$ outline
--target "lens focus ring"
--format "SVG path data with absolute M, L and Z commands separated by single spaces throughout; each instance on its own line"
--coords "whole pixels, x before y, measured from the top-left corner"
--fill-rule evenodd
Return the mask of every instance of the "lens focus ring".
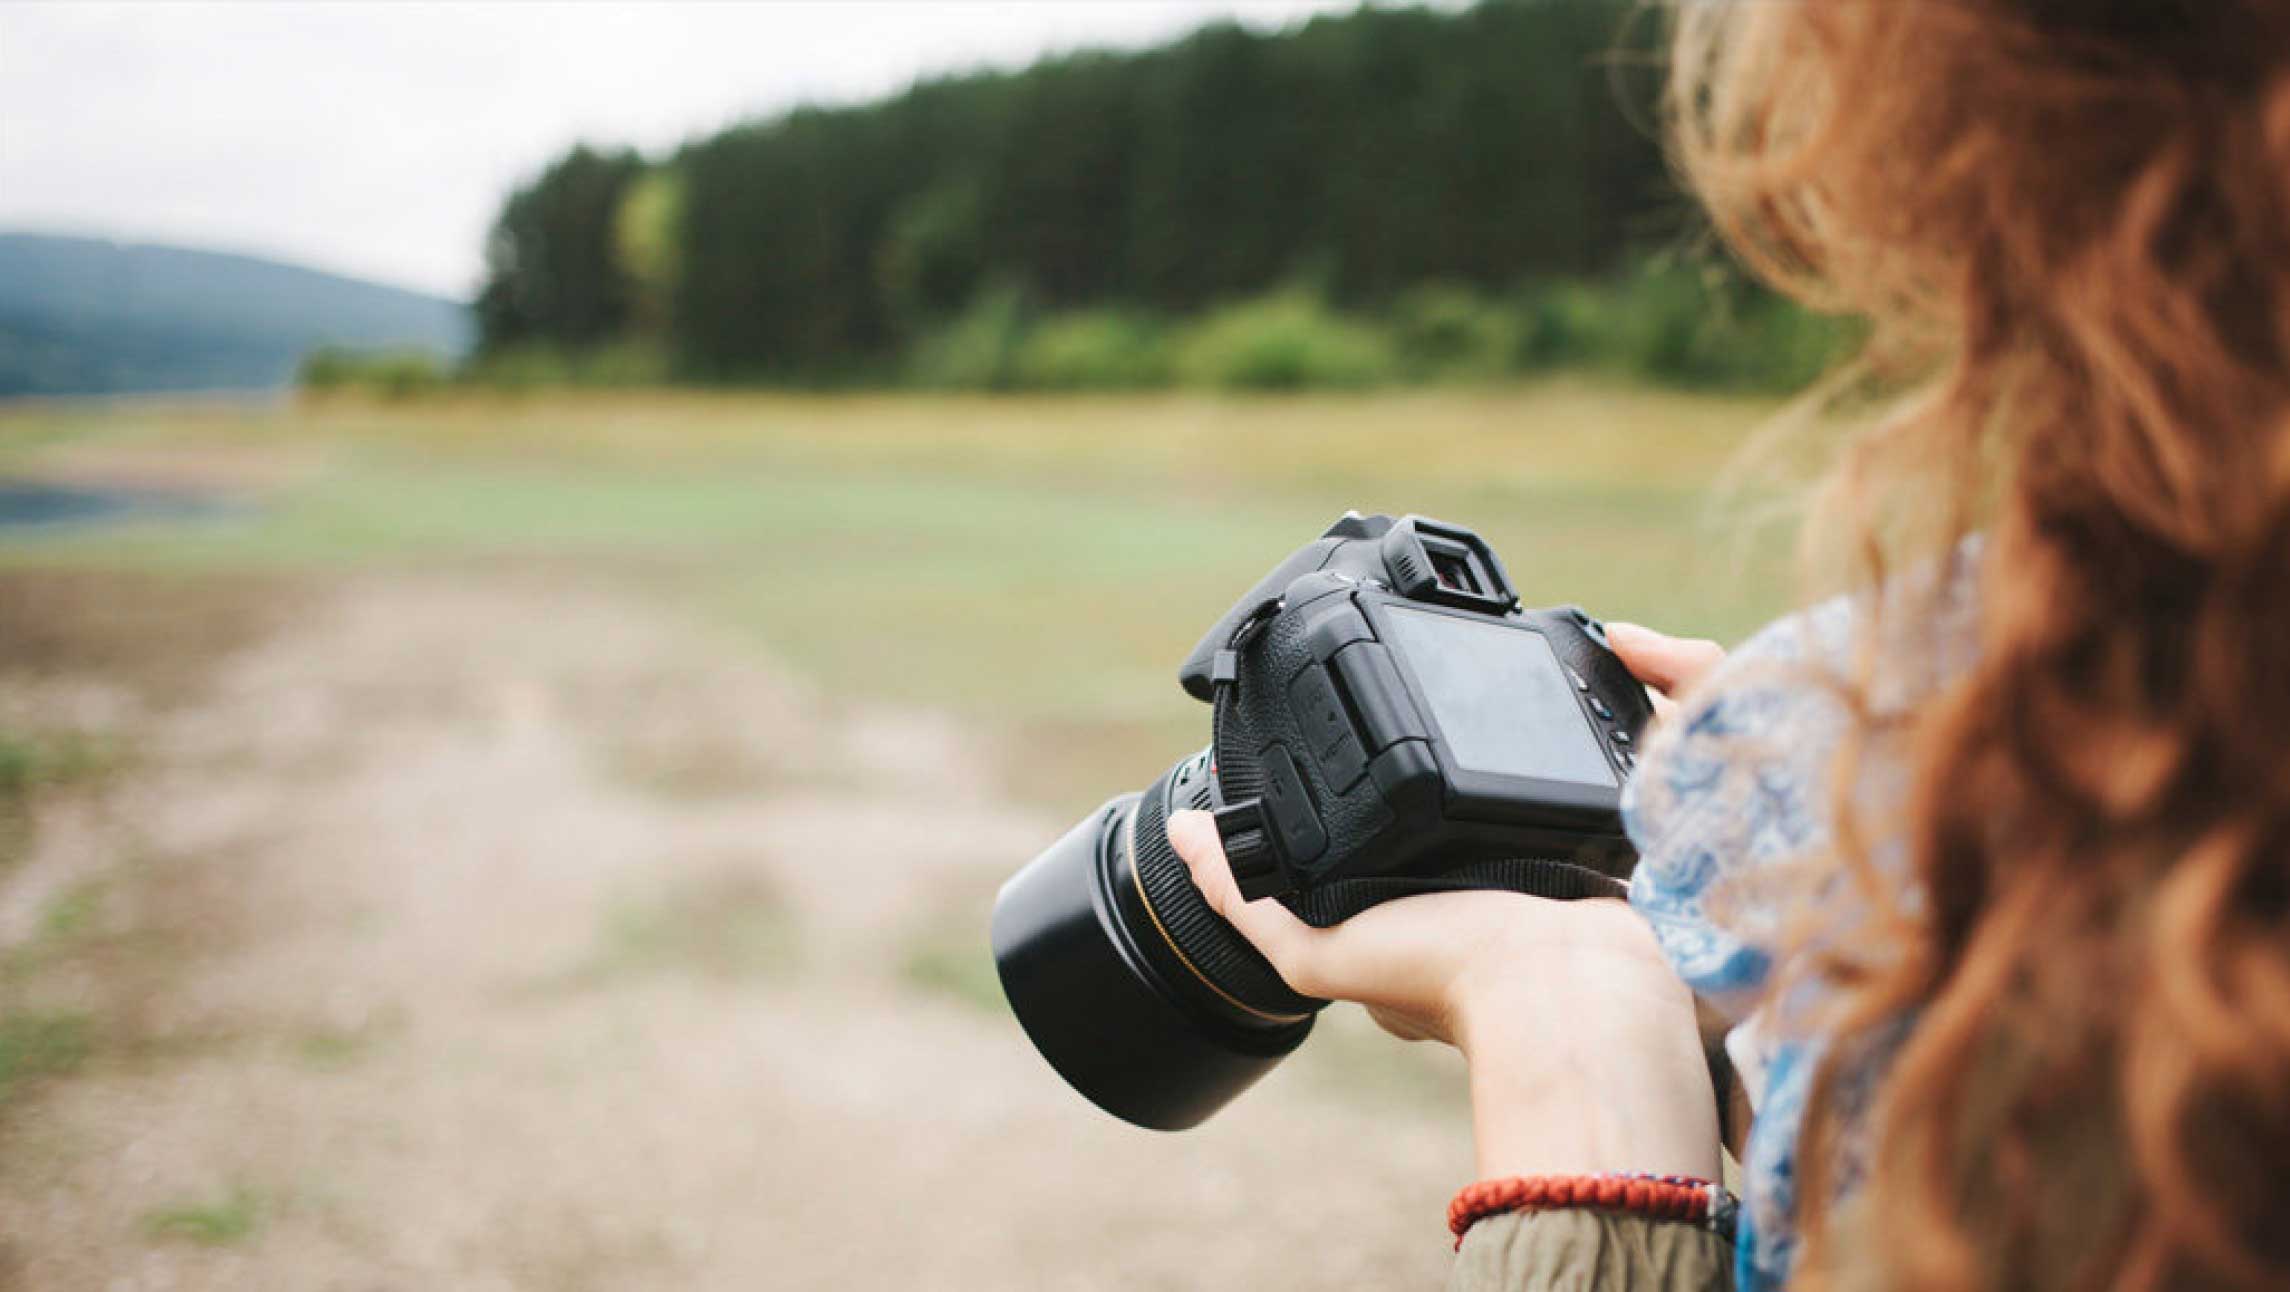
M 1149 789 L 1136 809 L 1131 839 L 1132 863 L 1143 898 L 1167 943 L 1190 971 L 1226 1005 L 1235 1006 L 1263 1023 L 1288 1023 L 1319 1010 L 1326 1002 L 1294 992 L 1255 948 L 1209 906 L 1167 839 L 1167 808 L 1172 778 L 1183 768 L 1183 763 Z M 1154 929 L 1136 930 L 1138 937 L 1152 937 Z

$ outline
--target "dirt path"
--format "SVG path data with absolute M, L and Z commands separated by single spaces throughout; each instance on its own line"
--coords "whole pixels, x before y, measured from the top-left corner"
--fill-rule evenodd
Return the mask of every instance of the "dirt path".
M 1208 1128 L 1173 1138 L 1120 1127 L 1059 1086 L 1006 1017 L 917 980 L 917 955 L 983 956 L 984 902 L 1006 870 L 1066 824 L 996 802 L 976 743 L 946 719 L 839 705 L 789 684 L 748 649 L 613 593 L 523 580 L 442 575 L 353 584 L 295 612 L 283 629 L 230 656 L 191 702 L 99 716 L 128 729 L 138 757 L 99 797 L 46 811 L 32 856 L 0 879 L 0 947 L 16 956 L 15 999 L 97 1019 L 97 1044 L 75 1074 L 24 1084 L 0 1110 L 0 1284 L 25 1288 L 560 1289 L 1435 1286 L 1445 1266 L 1438 1210 L 1469 1162 L 1439 1059 L 1370 1043 L 1350 1017 Z M 75 899 L 85 906 L 80 951 L 41 952 Z

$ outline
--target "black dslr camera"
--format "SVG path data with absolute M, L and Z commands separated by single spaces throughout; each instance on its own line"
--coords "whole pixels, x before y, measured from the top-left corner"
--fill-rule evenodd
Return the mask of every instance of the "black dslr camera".
M 1349 514 L 1270 573 L 1205 636 L 1179 672 L 1186 692 L 1212 705 L 1212 745 L 1165 772 L 1145 793 L 1116 797 L 1010 879 L 997 898 L 991 935 L 1002 985 L 1029 1038 L 1067 1081 L 1107 1111 L 1143 1127 L 1178 1130 L 1202 1122 L 1299 1045 L 1325 1002 L 1298 994 L 1204 900 L 1166 838 L 1168 816 L 1190 808 L 1212 812 L 1243 895 L 1277 898 L 1321 928 L 1393 897 L 1449 889 L 1503 889 L 1562 899 L 1618 894 L 1635 857 L 1622 833 L 1617 804 L 1650 709 L 1645 692 L 1605 644 L 1602 626 L 1578 609 L 1524 610 L 1492 550 L 1472 531 L 1424 519 Z

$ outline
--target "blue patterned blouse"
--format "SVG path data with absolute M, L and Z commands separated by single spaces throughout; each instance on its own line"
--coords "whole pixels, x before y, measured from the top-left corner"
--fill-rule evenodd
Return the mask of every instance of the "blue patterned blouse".
M 1629 894 L 1683 980 L 1736 1024 L 1727 1046 L 1755 1103 L 1755 1121 L 1744 1154 L 1736 1285 L 1739 1292 L 1778 1287 L 1787 1279 L 1797 1239 L 1791 1228 L 1798 1141 L 1808 1090 L 1824 1046 L 1817 1033 L 1790 1024 L 1797 1006 L 1818 1002 L 1819 985 L 1796 986 L 1781 1000 L 1767 991 L 1790 948 L 1851 939 L 1865 909 L 1826 854 L 1831 843 L 1832 766 L 1849 722 L 1840 687 L 1850 680 L 1868 603 L 1840 599 L 1774 623 L 1735 651 L 1653 735 L 1623 803 L 1626 826 L 1641 855 Z M 1964 667 L 1973 638 L 1970 545 L 1966 547 L 1942 596 L 1912 603 L 1886 597 L 1879 659 L 1918 661 L 1913 668 L 1880 664 L 1867 690 L 1878 712 L 1918 702 L 1941 679 Z M 1906 789 L 1899 749 L 1874 736 L 1862 755 L 1854 802 L 1879 810 Z M 1855 1065 L 1839 1090 L 1845 1108 L 1864 1107 L 1882 1058 Z M 1873 839 L 1869 853 L 1880 872 L 1902 867 L 1899 840 Z M 1847 1135 L 1837 1177 L 1849 1191 L 1859 1152 Z M 1917 625 L 1912 634 L 1890 625 L 1903 616 Z

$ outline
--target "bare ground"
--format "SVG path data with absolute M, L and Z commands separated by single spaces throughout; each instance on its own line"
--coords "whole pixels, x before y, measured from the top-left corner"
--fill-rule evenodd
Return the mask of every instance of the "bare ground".
M 0 720 L 94 731 L 133 753 L 95 789 L 42 796 L 30 854 L 0 874 L 0 1005 L 22 1016 L 86 1020 L 85 1060 L 0 1093 L 0 1286 L 48 1289 L 1156 1288 L 1431 1286 L 1445 1270 L 1441 1204 L 1470 1166 L 1448 1057 L 1371 1041 L 1357 1016 L 1332 1017 L 1305 1052 L 1204 1129 L 1169 1137 L 1121 1127 L 1061 1087 L 1006 1015 L 920 981 L 906 968 L 920 946 L 984 951 L 984 904 L 1000 876 L 1068 824 L 997 800 L 987 746 L 946 717 L 841 703 L 792 683 L 748 646 L 594 585 L 462 572 L 365 579 L 267 602 L 228 643 L 196 651 L 197 613 L 130 626 L 137 648 L 108 654 L 61 639 L 0 695 Z M 210 657 L 194 684 L 146 685 L 185 656 Z

